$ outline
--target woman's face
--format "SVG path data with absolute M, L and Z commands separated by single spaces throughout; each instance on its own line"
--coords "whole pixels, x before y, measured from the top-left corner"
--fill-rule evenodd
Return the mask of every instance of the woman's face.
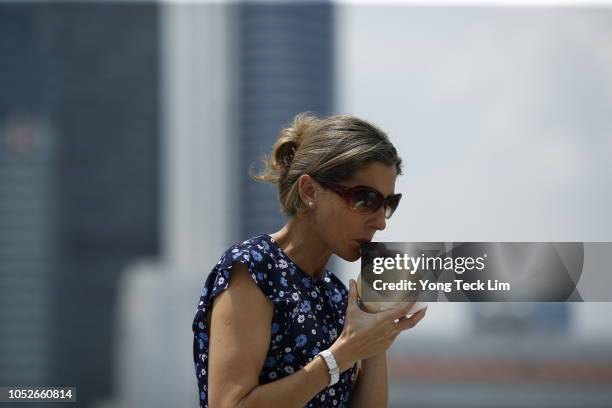
M 322 239 L 333 253 L 347 261 L 354 261 L 360 258 L 360 251 L 361 241 L 369 241 L 377 230 L 382 230 L 386 227 L 385 210 L 383 205 L 376 213 L 364 214 L 358 213 L 350 209 L 342 197 L 333 191 L 324 187 L 319 184 L 317 191 L 316 209 L 314 215 L 314 221 Z M 337 183 L 344 186 L 351 187 L 361 185 L 370 187 L 377 190 L 386 197 L 395 193 L 395 183 L 397 174 L 395 166 L 388 166 L 382 163 L 374 162 L 361 169 L 349 180 Z

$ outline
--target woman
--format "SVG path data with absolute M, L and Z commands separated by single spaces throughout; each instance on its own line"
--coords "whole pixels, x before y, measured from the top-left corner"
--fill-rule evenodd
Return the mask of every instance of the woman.
M 264 160 L 265 170 L 254 179 L 277 184 L 280 202 L 289 220 L 283 228 L 272 234 L 262 234 L 234 245 L 225 252 L 206 280 L 193 324 L 194 338 L 194 359 L 199 388 L 200 406 L 213 408 L 246 407 L 385 407 L 388 393 L 386 351 L 400 332 L 417 324 L 425 314 L 424 309 L 407 318 L 411 304 L 376 314 L 367 313 L 359 307 L 355 280 L 351 279 L 348 291 L 342 282 L 324 267 L 333 253 L 349 262 L 359 259 L 361 244 L 370 240 L 375 232 L 384 229 L 402 197 L 394 192 L 396 178 L 401 172 L 401 160 L 385 133 L 371 124 L 352 116 L 339 115 L 322 118 L 300 113 L 289 127 L 282 130 L 270 156 Z

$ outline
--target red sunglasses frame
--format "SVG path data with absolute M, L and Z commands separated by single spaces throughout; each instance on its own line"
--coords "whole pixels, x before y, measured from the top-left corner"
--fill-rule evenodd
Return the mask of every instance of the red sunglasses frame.
M 338 184 L 316 180 L 321 185 L 333 191 L 341 197 L 343 198 L 347 205 L 352 211 L 363 214 L 366 213 L 374 213 L 384 206 L 385 210 L 385 218 L 389 220 L 399 205 L 402 195 L 401 193 L 389 195 L 388 197 L 384 197 L 382 193 L 372 187 L 360 185 L 352 187 L 349 187 Z M 375 194 L 379 204 L 375 207 L 367 208 L 367 211 L 362 211 L 352 208 L 351 206 L 353 195 L 358 190 L 366 190 Z M 389 204 L 395 201 L 395 206 L 393 207 Z M 387 209 L 391 212 L 389 214 Z

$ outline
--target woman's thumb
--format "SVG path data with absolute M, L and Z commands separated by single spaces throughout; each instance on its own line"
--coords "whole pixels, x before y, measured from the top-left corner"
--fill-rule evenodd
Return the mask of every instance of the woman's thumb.
M 349 304 L 355 304 L 357 300 L 357 285 L 354 279 L 350 279 L 349 282 L 349 287 L 348 300 Z

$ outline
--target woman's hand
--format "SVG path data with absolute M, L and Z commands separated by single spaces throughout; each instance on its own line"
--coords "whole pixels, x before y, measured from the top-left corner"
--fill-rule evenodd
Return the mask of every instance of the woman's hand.
M 406 317 L 414 302 L 407 303 L 390 310 L 373 314 L 362 310 L 357 303 L 357 291 L 356 282 L 351 278 L 349 286 L 348 302 L 344 327 L 342 333 L 330 348 L 337 362 L 340 372 L 347 370 L 357 361 L 371 357 L 388 349 L 399 333 L 414 326 L 425 316 L 426 308 L 420 310 L 411 316 Z

